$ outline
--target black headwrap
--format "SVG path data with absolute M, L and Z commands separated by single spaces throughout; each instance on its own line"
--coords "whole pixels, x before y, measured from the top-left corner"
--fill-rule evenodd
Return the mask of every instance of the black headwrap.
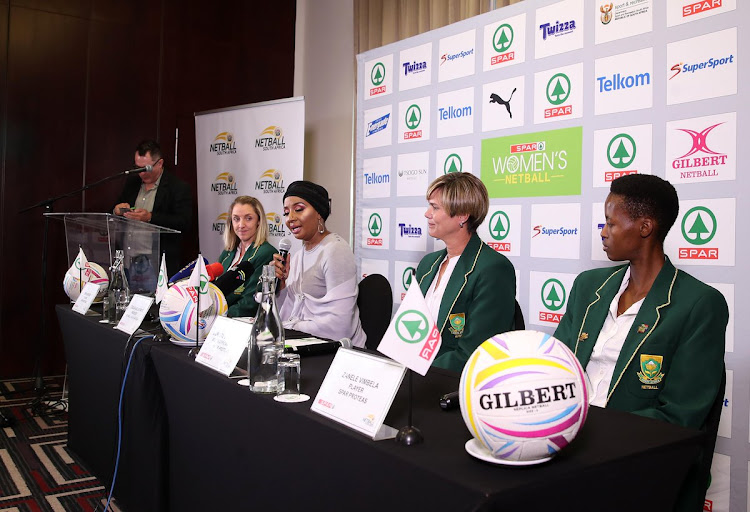
M 325 221 L 330 214 L 330 201 L 327 190 L 323 187 L 310 181 L 301 180 L 292 182 L 286 189 L 284 196 L 284 200 L 289 196 L 294 196 L 302 198 L 310 204 L 321 216 Z

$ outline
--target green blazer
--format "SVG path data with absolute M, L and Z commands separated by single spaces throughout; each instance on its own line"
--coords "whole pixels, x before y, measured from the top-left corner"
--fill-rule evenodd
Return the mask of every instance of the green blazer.
M 474 234 L 458 260 L 445 289 L 436 321 L 441 333 L 442 345 L 432 365 L 460 372 L 468 358 L 481 343 L 496 334 L 512 330 L 514 322 L 516 281 L 514 267 L 506 257 L 496 252 L 484 243 Z M 447 253 L 446 249 L 426 255 L 417 267 L 416 276 L 422 292 L 426 293 L 439 270 L 440 265 Z
M 240 317 L 255 316 L 258 306 L 254 296 L 257 288 L 257 284 L 261 275 L 263 266 L 269 264 L 273 258 L 273 254 L 277 252 L 275 248 L 268 242 L 265 242 L 258 247 L 252 245 L 244 254 L 241 261 L 249 261 L 253 263 L 254 267 L 254 271 L 252 275 L 247 278 L 244 284 L 226 296 L 227 303 L 229 307 L 227 317 Z M 235 255 L 235 251 L 225 251 L 220 254 L 218 261 L 222 264 L 225 273 L 228 270 Z
M 722 293 L 686 273 L 675 268 L 667 258 L 639 311 L 627 336 L 615 366 L 606 406 L 698 429 L 703 425 L 720 385 L 724 366 L 725 332 L 728 320 L 728 308 Z M 572 288 L 566 312 L 554 335 L 572 349 L 585 369 L 611 304 L 622 282 L 627 265 L 585 271 L 577 277 Z

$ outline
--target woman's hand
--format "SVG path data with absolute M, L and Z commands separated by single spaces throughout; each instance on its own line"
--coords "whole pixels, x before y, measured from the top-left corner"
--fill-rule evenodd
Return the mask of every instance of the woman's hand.
M 279 291 L 285 288 L 289 270 L 290 256 L 288 253 L 286 256 L 285 262 L 280 254 L 277 253 L 273 255 L 273 261 L 271 262 L 275 267 L 275 274 L 279 282 Z

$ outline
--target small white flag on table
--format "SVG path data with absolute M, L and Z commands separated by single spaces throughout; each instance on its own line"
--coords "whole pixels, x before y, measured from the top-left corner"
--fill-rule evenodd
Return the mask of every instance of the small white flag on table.
M 208 293 L 208 285 L 209 279 L 204 259 L 201 254 L 199 254 L 194 268 L 188 281 L 187 286 L 193 287 L 199 295 L 199 312 L 202 312 L 208 309 L 213 304 Z
M 81 277 L 81 272 L 85 272 L 88 267 L 89 263 L 81 247 L 79 247 L 79 252 L 70 268 L 68 269 L 67 273 L 72 277 L 77 279 Z
M 379 351 L 423 376 L 426 374 L 441 345 L 441 338 L 435 322 L 432 318 L 423 295 L 416 281 L 412 279 L 412 284 L 409 288 L 399 308 L 384 335 L 378 347 Z
M 168 276 L 166 266 L 165 257 L 165 253 L 162 256 L 155 297 L 156 304 L 160 303 L 164 295 L 168 289 L 167 280 L 168 282 Z

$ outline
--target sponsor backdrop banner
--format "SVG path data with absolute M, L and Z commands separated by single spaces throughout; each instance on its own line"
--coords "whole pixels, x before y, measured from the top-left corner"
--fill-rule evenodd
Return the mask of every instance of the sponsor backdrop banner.
M 283 218 L 283 195 L 289 183 L 302 179 L 304 152 L 304 97 L 246 105 L 195 114 L 198 200 L 200 248 L 203 255 L 211 261 L 215 261 L 224 247 L 223 236 L 229 206 L 237 196 L 247 195 L 257 198 L 263 205 L 269 230 L 269 242 L 277 247 L 280 240 L 288 235 Z M 294 250 L 300 247 L 299 243 L 289 234 Z M 172 273 L 178 269 L 167 269 Z
M 738 512 L 748 510 L 750 390 L 750 350 L 735 333 L 734 313 L 750 308 L 750 277 L 739 268 L 750 245 L 737 219 L 750 218 L 750 208 L 740 193 L 750 190 L 750 178 L 742 170 L 738 141 L 750 139 L 748 98 L 739 85 L 750 78 L 740 61 L 750 30 L 750 3 L 733 0 L 529 0 L 358 55 L 355 252 L 361 276 L 381 272 L 392 285 L 395 312 L 412 283 L 411 271 L 425 254 L 445 246 L 427 235 L 425 187 L 438 176 L 450 172 L 471 172 L 482 179 L 491 195 L 489 213 L 478 233 L 491 248 L 506 255 L 516 267 L 519 299 L 528 328 L 552 333 L 565 312 L 572 282 L 582 270 L 612 265 L 602 250 L 600 232 L 604 221 L 603 206 L 612 179 L 631 173 L 656 174 L 674 183 L 681 200 L 679 216 L 664 246 L 670 258 L 679 267 L 723 292 L 730 310 L 725 359 L 729 374 L 712 484 L 704 510 Z

